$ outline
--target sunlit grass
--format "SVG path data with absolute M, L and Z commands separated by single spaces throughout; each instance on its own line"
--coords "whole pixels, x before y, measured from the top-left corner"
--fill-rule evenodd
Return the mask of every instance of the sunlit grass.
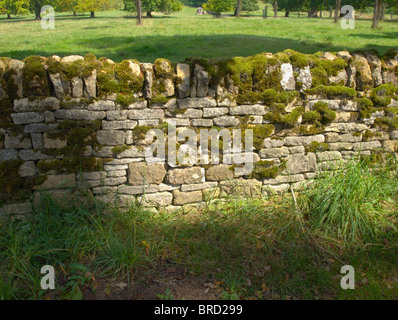
M 229 16 L 219 19 L 214 18 L 210 15 L 202 16 L 195 15 L 195 8 L 184 7 L 183 11 L 169 16 L 157 15 L 152 19 L 144 19 L 143 27 L 138 27 L 134 18 L 122 11 L 98 12 L 96 19 L 90 19 L 89 15 L 73 17 L 67 14 L 56 14 L 55 30 L 42 30 L 39 21 L 32 20 L 33 15 L 7 21 L 4 16 L 0 16 L 0 56 L 8 56 L 21 59 L 33 54 L 48 56 L 55 54 L 62 56 L 73 54 L 84 55 L 92 51 L 97 57 L 105 56 L 116 61 L 133 58 L 143 62 L 152 62 L 159 57 L 167 58 L 175 62 L 182 61 L 191 56 L 216 58 L 251 55 L 267 51 L 275 53 L 289 48 L 306 53 L 314 53 L 318 51 L 326 51 L 375 49 L 382 53 L 398 45 L 397 20 L 387 20 L 380 25 L 380 29 L 374 30 L 370 28 L 371 20 L 356 19 L 355 29 L 342 30 L 339 24 L 334 24 L 330 18 L 310 19 L 302 15 L 300 19 L 293 13 L 286 19 L 280 11 L 278 19 L 271 18 L 262 19 L 260 10 L 240 19 Z

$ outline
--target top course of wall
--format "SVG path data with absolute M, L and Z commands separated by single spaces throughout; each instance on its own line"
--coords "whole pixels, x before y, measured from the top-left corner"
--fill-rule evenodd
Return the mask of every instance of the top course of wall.
M 138 196 L 145 205 L 173 210 L 187 204 L 199 203 L 205 200 L 205 191 L 214 190 L 216 195 L 225 194 L 235 188 L 231 181 L 237 181 L 245 186 L 240 189 L 246 195 L 271 189 L 278 192 L 314 176 L 322 164 L 351 157 L 360 151 L 374 160 L 382 159 L 381 154 L 387 153 L 396 155 L 398 143 L 398 50 L 391 50 L 381 57 L 374 52 L 351 53 L 347 52 L 306 54 L 288 50 L 276 54 L 264 53 L 253 56 L 213 61 L 202 59 L 191 59 L 175 65 L 164 59 L 158 59 L 152 64 L 129 60 L 117 63 L 105 58 L 98 59 L 90 53 L 86 56 L 50 57 L 31 56 L 21 61 L 0 57 L 0 201 L 3 213 L 22 213 L 42 191 L 52 191 L 54 196 L 66 196 L 82 190 L 91 195 L 110 200 L 110 194 L 115 194 L 126 203 Z M 229 164 L 189 164 L 164 162 L 149 164 L 143 152 L 150 142 L 145 139 L 147 131 L 155 128 L 167 134 L 170 122 L 177 128 L 178 138 L 176 149 L 190 151 L 184 147 L 184 130 L 217 129 L 252 129 L 254 134 L 253 155 L 254 169 L 249 172 L 235 170 L 237 166 Z M 223 160 L 237 156 L 226 153 L 220 141 Z

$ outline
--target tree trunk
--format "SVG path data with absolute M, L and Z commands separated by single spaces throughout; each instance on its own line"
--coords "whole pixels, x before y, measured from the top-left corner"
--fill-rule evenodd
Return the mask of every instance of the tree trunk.
M 320 18 L 322 18 L 322 8 L 320 11 Z
M 136 2 L 137 12 L 137 25 L 141 26 L 142 24 L 142 8 L 141 4 L 142 4 L 141 0 L 137 0 Z
M 73 16 L 76 16 L 77 15 L 76 11 L 73 11 Z
M 90 18 L 95 18 L 95 13 L 96 12 L 92 11 L 90 13 Z
M 382 7 L 381 5 L 380 20 L 383 21 L 384 21 L 385 12 L 386 8 L 386 3 L 383 2 Z
M 329 6 L 329 18 L 332 19 L 333 11 L 333 7 L 331 6 Z
M 242 0 L 237 0 L 237 8 L 235 12 L 236 17 L 239 18 L 240 16 L 242 4 Z
M 334 23 L 337 23 L 340 15 L 341 7 L 341 0 L 336 0 L 335 11 Z
M 40 2 L 39 4 L 36 0 L 34 8 L 35 16 L 35 20 L 41 20 L 41 9 Z
M 286 10 L 285 13 L 285 17 L 289 17 L 290 11 Z
M 10 13 L 7 13 L 7 19 L 11 19 L 11 17 Z
M 377 28 L 381 17 L 381 11 L 383 3 L 383 1 L 381 0 L 376 0 L 375 3 L 374 10 L 374 14 L 373 19 L 372 28 Z
M 313 17 L 313 18 L 317 17 L 317 11 L 316 7 L 311 7 L 310 11 L 308 13 L 308 17 Z
M 274 18 L 277 18 L 277 13 L 278 5 L 278 1 L 274 1 L 273 6 L 274 14 Z
M 147 18 L 152 18 L 153 17 L 151 11 L 147 11 Z
M 298 12 L 298 18 L 300 18 L 300 9 Z

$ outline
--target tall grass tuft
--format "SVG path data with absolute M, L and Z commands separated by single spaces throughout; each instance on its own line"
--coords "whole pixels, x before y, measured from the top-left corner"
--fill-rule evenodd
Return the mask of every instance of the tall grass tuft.
M 397 233 L 397 225 L 393 222 L 397 216 L 397 208 L 398 180 L 394 166 L 386 165 L 370 165 L 358 156 L 329 171 L 321 171 L 317 177 L 309 184 L 299 199 L 299 204 L 305 216 L 309 221 L 310 225 L 316 229 L 322 230 L 326 236 L 335 237 L 348 243 L 356 243 L 364 241 L 374 241 L 387 230 Z

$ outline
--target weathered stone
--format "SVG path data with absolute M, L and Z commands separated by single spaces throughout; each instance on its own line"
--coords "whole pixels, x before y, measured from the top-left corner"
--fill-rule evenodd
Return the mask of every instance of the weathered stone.
M 106 173 L 102 171 L 94 171 L 92 172 L 85 172 L 79 173 L 79 177 L 81 175 L 82 178 L 88 180 L 100 180 L 106 177 Z
M 65 95 L 63 94 L 69 93 L 64 91 L 69 91 L 69 87 L 68 87 L 63 79 L 59 73 L 54 74 L 50 73 L 49 75 L 51 83 L 52 83 L 56 97 L 59 99 L 60 99 Z
M 242 105 L 230 108 L 230 115 L 266 115 L 265 106 L 260 105 L 256 104 L 258 105 Z
M 383 149 L 388 152 L 398 152 L 398 140 L 386 140 L 388 141 L 383 141 L 382 144 Z
M 177 88 L 178 97 L 181 99 L 187 98 L 190 94 L 190 66 L 187 64 L 179 63 L 176 68 L 177 74 L 179 81 Z
M 87 109 L 89 110 L 96 111 L 105 111 L 114 110 L 115 108 L 115 103 L 114 101 L 106 100 L 98 100 L 100 101 L 95 101 L 95 102 L 89 105 L 88 105 Z M 108 113 L 107 114 L 108 116 Z
M 327 132 L 350 133 L 355 132 L 360 132 L 365 130 L 368 129 L 368 126 L 364 124 L 358 123 L 333 123 L 325 127 L 324 131 Z
M 263 143 L 263 147 L 268 149 L 269 148 L 276 148 L 280 147 L 284 145 L 284 141 L 281 139 L 276 139 L 266 138 Z
M 329 83 L 333 83 L 341 85 L 346 85 L 348 79 L 347 72 L 344 70 L 339 70 L 336 76 L 329 76 L 328 81 L 329 79 Z
M 7 67 L 8 70 L 13 69 L 14 71 L 10 78 L 10 81 L 12 81 L 15 87 L 14 93 L 12 98 L 23 98 L 23 85 L 22 74 L 22 70 L 24 66 L 24 62 L 18 60 L 12 59 L 9 63 Z
M 51 138 L 48 133 L 44 133 L 43 136 L 43 142 L 44 148 L 53 148 L 57 149 L 65 147 L 67 145 L 67 141 L 65 139 L 57 138 Z
M 213 118 L 221 116 L 228 114 L 229 110 L 228 108 L 220 107 L 216 108 L 204 108 L 203 111 L 203 117 L 208 118 Z
M 76 77 L 71 80 L 71 93 L 72 97 L 77 98 L 79 98 L 83 96 L 83 83 L 82 79 Z
M 260 161 L 260 158 L 258 154 L 253 152 L 248 152 L 244 153 L 240 153 L 226 154 L 223 157 L 223 162 L 226 164 L 237 164 L 252 163 Z
M 312 77 L 309 66 L 304 67 L 306 68 L 301 68 L 299 72 L 299 76 L 297 78 L 297 82 L 302 84 L 300 91 L 301 92 L 311 88 L 312 84 Z
M 331 133 L 329 133 L 325 134 L 326 142 L 330 143 L 337 142 L 358 142 L 362 140 L 362 135 L 354 135 L 350 133 L 344 134 L 333 133 L 335 132 Z
M 393 140 L 398 140 L 398 130 L 394 130 L 396 131 L 392 131 L 388 134 L 390 134 L 390 138 Z
M 131 104 L 126 108 L 130 109 L 143 109 L 147 107 L 148 105 L 147 101 L 145 100 L 139 100 L 141 101 L 137 101 Z
M 54 112 L 49 111 L 45 111 L 44 114 L 45 122 L 47 123 L 51 123 L 55 122 L 55 116 Z
M 317 161 L 329 161 L 342 159 L 342 156 L 340 152 L 336 151 L 326 151 L 324 152 L 317 152 L 316 155 Z
M 244 197 L 255 197 L 261 195 L 261 188 L 262 184 L 260 181 L 252 179 L 248 180 L 238 179 L 234 179 L 236 180 L 221 181 L 219 184 L 222 195 L 234 195 Z
M 144 72 L 144 88 L 143 93 L 145 98 L 150 99 L 152 98 L 152 94 L 153 76 L 153 72 L 146 70 Z
M 203 114 L 203 111 L 199 109 L 198 109 L 188 108 L 190 109 L 186 109 L 185 112 L 176 115 L 177 118 L 201 118 Z
M 368 142 L 362 142 L 354 143 L 353 145 L 353 149 L 354 151 L 365 150 L 371 150 L 376 148 L 380 148 L 381 146 L 381 142 L 379 141 L 370 141 Z
M 159 190 L 160 192 L 165 191 L 170 191 L 175 190 L 180 188 L 180 185 L 174 184 L 175 185 L 171 184 L 166 184 L 162 183 L 160 184 L 159 185 Z
M 188 203 L 192 203 L 201 202 L 202 200 L 202 193 L 201 191 L 183 192 L 182 192 L 178 190 L 174 190 L 173 192 L 172 190 L 173 196 L 173 204 L 176 205 L 183 205 Z
M 173 196 L 170 192 L 161 192 L 157 193 L 154 193 L 146 194 L 143 196 L 138 197 L 138 201 L 143 203 L 142 204 L 145 206 L 165 207 L 172 204 Z
M 292 65 L 289 63 L 283 63 L 280 69 L 282 78 L 280 82 L 281 85 L 283 90 L 287 91 L 291 90 L 289 91 L 295 90 L 296 81 L 295 80 Z
M 138 120 L 138 125 L 141 126 L 157 126 L 159 124 L 159 120 L 157 119 L 155 120 Z
M 172 184 L 187 184 L 200 183 L 204 182 L 204 178 L 205 170 L 202 168 L 196 167 L 191 168 L 177 169 L 169 170 L 167 173 L 166 178 L 166 182 Z
M 383 85 L 382 72 L 382 65 L 381 61 L 376 55 L 370 54 L 366 54 L 366 58 L 369 64 L 371 70 L 372 76 L 374 82 L 374 86 L 380 86 L 382 83 Z
M 19 168 L 19 175 L 22 177 L 34 176 L 36 173 L 36 169 L 35 165 L 33 161 L 25 161 Z
M 313 136 L 297 136 L 285 137 L 284 140 L 284 145 L 287 146 L 297 146 L 302 145 L 302 146 L 310 144 L 310 143 L 315 141 L 321 143 L 322 143 L 325 141 L 325 137 L 322 135 L 315 135 Z
M 290 147 L 288 148 L 290 153 L 292 154 L 303 153 L 305 152 L 305 147 L 303 146 L 293 146 L 295 147 Z
M 17 150 L 13 149 L 6 149 L 4 150 L 0 149 L 0 162 L 4 161 L 13 160 L 17 159 L 18 158 L 18 154 Z
M 161 119 L 165 118 L 164 111 L 160 109 L 140 109 L 138 110 L 130 110 L 128 114 L 128 118 L 130 119 L 139 120 L 137 119 L 144 120 Z
M 42 133 L 32 133 L 31 136 L 32 144 L 34 149 L 39 149 L 43 147 Z
M 339 142 L 337 143 L 330 143 L 328 144 L 330 149 L 334 151 L 346 151 L 351 150 L 353 149 L 353 145 L 352 143 L 344 142 Z
M 65 109 L 60 109 L 55 111 L 55 116 L 57 119 L 61 119 L 82 120 L 101 120 L 105 118 L 107 114 L 103 111 L 99 111 L 79 110 L 73 109 L 69 110 Z
M 102 145 L 120 145 L 124 144 L 125 140 L 125 134 L 123 131 L 115 130 L 99 130 L 101 131 L 97 131 L 97 135 L 98 143 Z
M 58 126 L 57 124 L 53 124 L 37 123 L 33 123 L 35 124 L 30 124 L 26 125 L 24 129 L 25 133 L 36 133 L 52 131 L 52 130 L 56 130 Z
M 85 60 L 83 59 L 85 58 L 79 55 L 69 55 L 71 56 L 66 56 L 61 59 L 61 62 L 66 63 L 70 63 L 74 62 L 82 60 L 81 61 Z
M 232 170 L 229 169 L 231 165 L 221 164 L 220 165 L 216 165 L 209 167 L 206 171 L 206 180 L 215 181 L 219 181 L 223 180 L 232 179 L 234 175 Z
M 102 180 L 101 183 L 106 186 L 113 186 L 120 185 L 126 183 L 127 179 L 127 177 L 123 176 L 121 177 L 107 177 Z
M 118 189 L 118 193 L 123 194 L 135 195 L 138 194 L 145 194 L 154 193 L 160 191 L 158 186 L 156 185 L 139 185 L 135 186 L 120 186 Z
M 51 158 L 48 155 L 44 154 L 39 151 L 27 150 L 23 150 L 23 149 L 19 151 L 19 156 L 22 160 L 26 161 L 31 160 L 43 160 Z
M 280 147 L 282 148 L 277 148 L 261 149 L 259 153 L 260 158 L 274 158 L 285 157 L 289 155 L 289 149 L 286 147 Z
M 34 190 L 44 190 L 48 189 L 67 188 L 72 188 L 76 187 L 76 183 L 75 174 L 60 174 L 58 175 L 47 175 L 47 178 L 41 185 L 33 187 Z
M 240 123 L 239 119 L 233 116 L 222 116 L 214 119 L 214 124 L 218 126 L 225 127 L 234 127 L 239 125 Z
M 17 216 L 21 217 L 24 215 L 32 213 L 32 206 L 30 202 L 26 202 L 22 203 L 18 203 L 5 205 L 0 208 L 0 217 L 9 216 Z
M 147 164 L 143 163 L 131 163 L 129 166 L 129 184 L 135 185 L 154 184 L 158 184 L 162 183 L 165 176 L 167 172 L 164 164 L 158 163 Z
M 43 113 L 33 112 L 25 112 L 21 113 L 12 113 L 11 116 L 15 124 L 27 124 L 43 122 L 44 120 L 44 115 Z
M 301 154 L 296 154 L 290 155 L 287 157 L 287 161 L 286 168 L 283 173 L 290 174 L 295 174 L 307 172 L 316 170 L 316 157 L 314 153 L 308 153 L 307 155 Z
M 30 111 L 29 100 L 28 98 L 23 98 L 25 99 L 18 99 L 14 100 L 13 107 L 13 111 L 16 112 L 26 112 Z
M 280 184 L 276 185 L 265 185 L 262 192 L 268 195 L 281 194 L 289 190 L 290 188 L 290 184 Z
M 128 115 L 128 111 L 126 110 L 113 110 L 111 111 L 107 111 L 106 115 L 107 113 L 106 119 L 111 121 L 118 120 L 127 120 Z
M 293 175 L 280 175 L 275 178 L 265 179 L 263 181 L 264 185 L 269 185 L 267 184 L 275 185 L 273 184 L 291 183 L 305 180 L 305 178 L 303 174 L 297 174 Z
M 83 78 L 84 82 L 84 96 L 89 98 L 93 98 L 97 96 L 96 89 L 97 75 L 97 71 L 98 70 L 94 69 L 91 74 L 90 76 L 86 77 Z
M 217 182 L 202 182 L 204 183 L 194 184 L 183 184 L 181 187 L 181 191 L 186 192 L 201 190 L 215 187 L 217 186 Z
M 211 98 L 206 97 L 204 98 L 195 98 L 177 99 L 177 101 L 179 108 L 183 109 L 194 108 L 207 108 L 216 107 L 217 105 L 216 101 L 215 100 Z
M 4 147 L 7 149 L 19 149 L 21 148 L 25 149 L 29 149 L 32 147 L 31 140 L 27 137 L 23 135 L 16 135 L 16 136 L 12 134 L 6 134 L 5 136 L 4 143 Z
M 363 55 L 359 54 L 353 54 L 354 59 L 355 57 L 356 78 L 356 89 L 359 90 L 363 91 L 373 86 L 373 80 L 371 70 L 369 65 L 366 59 Z
M 209 127 L 213 126 L 213 120 L 209 119 L 192 119 L 192 126 L 197 127 Z
M 102 129 L 105 130 L 109 130 L 128 129 L 132 129 L 137 126 L 138 122 L 134 120 L 130 120 L 112 121 L 104 121 L 106 120 L 102 121 Z
M 203 67 L 198 64 L 195 64 L 194 73 L 194 75 L 196 79 L 197 84 L 196 85 L 196 96 L 200 98 L 201 97 L 206 97 L 208 92 L 209 79 L 209 75 L 206 71 L 205 72 Z

